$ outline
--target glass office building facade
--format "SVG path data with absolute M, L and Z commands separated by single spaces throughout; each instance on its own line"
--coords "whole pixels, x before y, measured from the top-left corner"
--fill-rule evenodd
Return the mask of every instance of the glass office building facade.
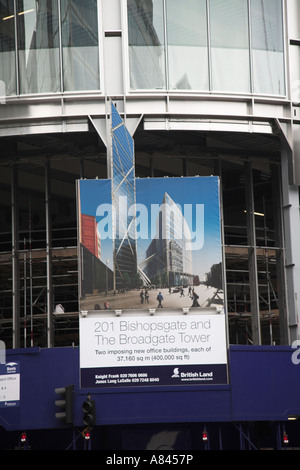
M 253 93 L 277 95 L 285 95 L 284 53 L 282 4 L 281 0 L 272 1 L 244 0 L 232 0 L 225 2 L 218 0 L 189 0 L 185 3 L 178 0 L 158 0 L 141 2 L 137 0 L 129 0 L 128 5 L 128 22 L 130 70 L 130 82 L 132 89 L 158 89 Z
M 232 0 L 225 2 L 218 0 L 189 0 L 185 2 L 170 0 L 129 0 L 127 4 L 130 75 L 130 86 L 132 90 L 184 90 L 264 94 L 284 96 L 286 90 L 284 60 L 283 15 L 282 0 Z M 1 30 L 0 45 L 1 79 L 5 87 L 5 95 L 10 96 L 19 94 L 50 93 L 100 89 L 98 9 L 96 0 L 89 1 L 51 0 L 42 3 L 31 0 L 13 2 L 3 0 L 0 4 Z
M 50 0 L 45 2 L 32 0 L 22 0 L 15 2 L 8 1 L 1 1 L 0 8 L 1 25 L 0 46 L 1 80 L 4 85 L 5 95 L 9 96 L 13 95 L 54 93 L 62 91 L 87 90 L 99 90 L 100 85 L 99 74 L 97 2 L 92 0 L 88 2 L 78 1 Z
M 116 185 L 112 192 L 114 197 L 125 195 L 134 201 L 134 177 L 220 176 L 225 292 L 230 342 L 240 344 L 287 344 L 298 337 L 297 315 L 299 294 L 297 296 L 299 256 L 295 236 L 299 227 L 299 124 L 300 42 L 299 8 L 296 1 L 272 0 L 188 0 L 184 2 L 176 0 L 78 0 L 16 1 L 0 0 L 0 222 L 0 327 L 7 345 L 64 345 L 78 340 L 78 303 L 76 181 L 81 178 L 112 178 Z M 129 154 L 128 167 L 120 168 L 116 159 L 112 167 L 113 147 L 120 131 L 117 124 L 115 136 L 111 143 L 111 100 L 115 104 L 134 142 L 134 149 L 121 141 L 119 150 Z M 115 247 L 121 272 L 136 265 L 135 247 L 130 246 L 123 236 L 123 244 Z M 66 313 L 54 318 L 56 306 L 62 304 Z M 174 254 L 171 263 L 179 263 Z

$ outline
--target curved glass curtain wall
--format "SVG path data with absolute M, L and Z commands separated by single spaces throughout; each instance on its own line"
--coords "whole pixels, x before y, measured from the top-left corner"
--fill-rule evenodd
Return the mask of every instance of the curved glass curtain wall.
M 282 0 L 207 0 L 127 0 L 130 79 L 131 90 L 161 89 L 250 93 L 277 95 L 285 95 L 283 12 Z
M 99 90 L 100 86 L 99 71 L 97 0 L 37 0 L 0 0 L 0 98 L 17 94 L 53 93 L 62 91 Z

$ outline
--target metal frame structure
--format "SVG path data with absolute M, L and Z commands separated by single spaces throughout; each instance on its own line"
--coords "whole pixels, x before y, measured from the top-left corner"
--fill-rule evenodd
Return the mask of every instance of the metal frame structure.
M 17 281 L 21 284 L 26 284 L 26 268 L 24 268 L 24 277 L 20 271 L 23 252 L 25 259 L 29 264 L 31 271 L 34 264 L 37 267 L 35 263 L 38 258 L 45 259 L 44 263 L 46 267 L 44 273 L 44 283 L 40 284 L 39 291 L 33 296 L 32 276 L 24 292 L 30 302 L 29 309 L 30 307 L 30 322 L 41 321 L 41 315 L 32 314 L 32 308 L 36 303 L 35 295 L 39 298 L 43 291 L 47 293 L 46 298 L 46 302 L 45 319 L 47 327 L 47 340 L 43 344 L 50 348 L 54 344 L 50 338 L 49 333 L 50 327 L 52 336 L 55 329 L 59 329 L 64 317 L 70 319 L 70 317 L 76 318 L 77 313 L 69 311 L 63 314 L 56 315 L 52 306 L 49 309 L 48 305 L 53 305 L 53 288 L 57 275 L 52 275 L 50 281 L 47 275 L 47 270 L 53 269 L 53 264 L 60 263 L 59 259 L 64 260 L 67 249 L 71 253 L 73 249 L 73 261 L 70 257 L 71 264 L 77 265 L 76 249 L 76 245 L 72 248 L 60 248 L 56 249 L 50 244 L 47 250 L 47 237 L 45 243 L 45 249 L 36 251 L 28 250 L 18 250 L 18 255 L 13 263 L 13 266 L 19 266 Z M 249 331 L 252 331 L 249 337 L 252 344 L 260 344 L 261 340 L 254 336 L 251 326 L 251 322 L 256 322 L 258 335 L 261 335 L 259 317 L 260 317 L 258 284 L 257 277 L 257 262 L 258 258 L 263 259 L 269 254 L 273 259 L 275 254 L 277 258 L 276 266 L 282 277 L 284 255 L 280 243 L 274 247 L 267 247 L 256 246 L 256 242 L 254 233 L 255 221 L 253 212 L 251 217 L 247 216 L 248 229 L 245 227 L 245 233 L 250 233 L 250 227 L 252 227 L 252 240 L 245 245 L 237 245 L 229 244 L 224 241 L 223 248 L 225 256 L 228 286 L 230 283 L 230 273 L 231 269 L 230 257 L 234 258 L 243 256 L 247 267 L 249 259 L 253 259 L 253 263 L 249 265 L 249 280 L 252 272 L 256 280 L 254 284 L 250 280 L 249 284 L 250 290 L 249 302 L 252 294 L 257 305 L 258 313 L 256 317 L 251 313 L 239 313 L 239 309 L 228 310 L 229 318 L 231 324 L 241 321 L 247 329 L 247 317 L 249 320 Z M 246 176 L 245 195 L 247 190 L 247 194 L 251 194 L 251 199 L 253 199 L 253 185 L 248 183 L 251 179 L 251 167 L 247 161 L 243 170 Z M 280 328 L 283 339 L 288 337 L 287 319 L 285 315 L 279 315 L 279 319 L 284 325 Z M 281 303 L 280 309 L 283 313 L 286 307 L 284 302 L 285 294 L 284 284 L 282 284 L 279 299 Z M 20 326 L 23 320 L 21 317 L 21 309 L 19 306 L 19 316 L 15 315 L 15 320 L 18 325 L 19 330 L 18 337 L 18 348 L 21 344 L 20 339 Z M 270 296 L 266 296 L 264 302 L 267 304 L 265 321 L 269 321 L 267 312 L 274 310 L 270 306 Z M 46 188 L 50 188 L 45 177 L 45 207 L 48 206 L 50 198 L 46 197 L 47 193 Z M 272 284 L 266 272 L 267 285 L 267 289 L 272 289 Z M 50 228 L 50 222 L 47 226 L 49 231 L 48 240 L 53 237 L 53 232 Z M 277 236 L 281 234 L 281 230 L 276 229 L 275 232 Z M 45 170 L 45 176 L 49 176 L 49 168 Z M 19 295 L 23 295 L 22 290 L 18 289 Z M 285 340 L 281 339 L 282 344 L 288 344 Z M 52 283 L 52 290 L 47 287 Z M 276 294 L 273 300 L 278 301 Z M 238 283 L 234 282 L 235 287 L 238 287 Z M 256 269 L 251 269 L 254 263 Z M 222 212 L 224 211 L 223 202 L 222 203 Z M 270 344 L 272 344 L 271 334 L 270 336 Z M 66 276 L 66 274 L 60 274 L 60 276 Z M 13 205 L 13 212 L 16 210 Z M 219 165 L 221 161 L 218 157 Z M 226 226 L 224 231 L 227 233 Z M 31 257 L 34 253 L 34 259 Z M 272 184 L 276 184 L 274 180 Z M 274 318 L 278 318 L 276 314 Z M 234 268 L 235 273 L 237 268 Z M 249 258 L 249 251 L 251 255 Z M 253 311 L 251 306 L 251 312 Z

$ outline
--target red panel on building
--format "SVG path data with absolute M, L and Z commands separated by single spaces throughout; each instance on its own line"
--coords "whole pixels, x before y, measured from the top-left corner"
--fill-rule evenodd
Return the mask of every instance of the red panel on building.
M 100 253 L 97 234 L 97 226 L 96 222 L 95 217 L 83 214 L 81 214 L 81 242 L 92 254 L 98 258 L 100 258 Z

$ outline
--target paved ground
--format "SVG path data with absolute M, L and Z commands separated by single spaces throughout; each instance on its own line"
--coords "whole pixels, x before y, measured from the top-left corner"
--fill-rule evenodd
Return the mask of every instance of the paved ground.
M 97 303 L 103 310 L 105 307 L 104 305 L 107 301 L 110 309 L 139 309 L 158 308 L 158 301 L 155 299 L 160 291 L 164 299 L 162 303 L 163 307 L 168 308 L 176 308 L 191 307 L 193 302 L 188 293 L 187 287 L 184 291 L 185 296 L 181 296 L 179 292 L 170 294 L 168 289 L 157 289 L 149 290 L 149 303 L 141 303 L 140 298 L 140 290 L 134 290 L 119 294 L 108 293 L 108 295 L 100 294 L 88 295 L 86 299 L 82 300 L 80 306 L 80 310 L 93 310 Z M 221 305 L 223 298 L 223 293 L 215 288 L 200 285 L 193 288 L 199 297 L 198 301 L 201 307 L 205 307 Z

